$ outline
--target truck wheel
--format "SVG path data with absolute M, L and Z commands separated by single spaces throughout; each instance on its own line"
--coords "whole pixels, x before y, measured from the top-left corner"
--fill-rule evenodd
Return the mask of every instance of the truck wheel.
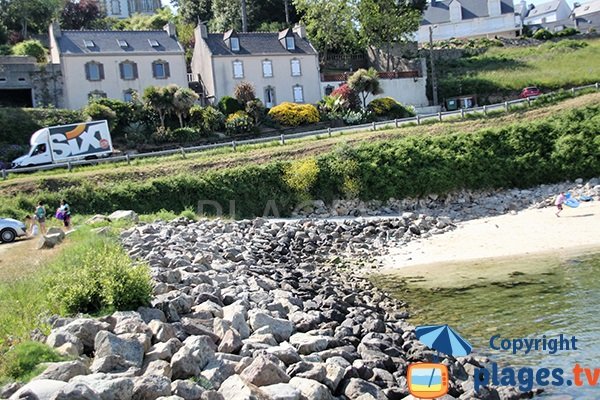
M 7 228 L 0 232 L 0 241 L 7 243 L 13 242 L 14 241 L 16 237 L 16 233 L 13 229 Z

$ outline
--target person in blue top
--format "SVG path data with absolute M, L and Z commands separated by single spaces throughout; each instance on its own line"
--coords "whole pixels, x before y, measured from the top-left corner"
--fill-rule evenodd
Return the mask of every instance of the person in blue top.
M 45 222 L 46 220 L 46 211 L 44 207 L 42 202 L 40 201 L 37 206 L 35 210 L 34 216 L 39 225 L 41 234 L 45 234 L 46 232 Z
M 68 229 L 70 226 L 71 216 L 71 212 L 70 207 L 67 202 L 63 199 L 60 204 L 59 210 L 62 214 L 64 227 Z

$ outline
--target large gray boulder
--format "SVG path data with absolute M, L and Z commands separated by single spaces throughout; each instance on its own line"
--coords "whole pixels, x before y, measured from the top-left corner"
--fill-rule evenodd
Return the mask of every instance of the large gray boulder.
M 307 399 L 314 400 L 334 400 L 328 388 L 324 385 L 316 381 L 309 379 L 295 377 L 290 380 L 289 384 L 299 390 L 303 396 Z
M 248 338 L 250 334 L 250 329 L 247 322 L 247 311 L 243 304 L 235 303 L 222 308 L 223 314 L 223 320 L 231 322 L 231 327 L 235 329 L 240 335 L 242 339 Z
M 101 400 L 100 396 L 96 392 L 86 385 L 82 383 L 69 383 L 64 387 L 57 392 L 51 399 L 54 400 Z
M 368 394 L 377 400 L 387 400 L 387 396 L 383 392 L 378 386 L 374 384 L 358 378 L 351 378 L 345 386 L 343 390 L 343 394 L 347 397 L 352 399 L 357 398 L 362 395 Z
M 171 380 L 163 376 L 153 375 L 138 377 L 134 380 L 134 384 L 132 400 L 156 400 L 158 397 L 171 395 Z
M 299 354 L 307 355 L 325 350 L 328 344 L 333 338 L 324 336 L 305 334 L 307 333 L 296 333 L 289 338 L 289 342 L 298 349 Z
M 125 338 L 120 337 L 107 331 L 100 331 L 96 337 L 95 346 L 95 358 L 91 370 L 95 372 L 103 372 L 124 371 L 131 367 L 141 368 L 144 355 L 144 347 L 138 340 Z
M 138 216 L 134 211 L 130 210 L 117 210 L 108 216 L 108 219 L 112 221 L 125 220 L 135 222 L 137 223 L 139 221 L 139 217 Z
M 91 354 L 95 347 L 95 339 L 98 332 L 107 330 L 111 327 L 108 323 L 102 322 L 89 318 L 80 318 L 82 319 L 77 319 L 58 329 L 60 331 L 69 333 L 78 338 L 83 345 L 83 351 L 87 354 Z
M 171 360 L 172 373 L 173 379 L 185 379 L 199 374 L 202 370 L 214 356 L 214 344 L 210 338 L 206 336 L 190 336 L 183 342 L 183 346 L 173 356 Z
M 173 395 L 177 395 L 186 400 L 200 400 L 205 389 L 197 384 L 189 380 L 176 380 L 171 383 L 171 391 Z
M 290 384 L 282 383 L 266 386 L 261 387 L 261 390 L 272 400 L 299 400 L 301 396 L 301 392 Z
M 55 380 L 41 379 L 39 380 L 31 381 L 15 392 L 9 399 L 10 400 L 34 399 L 41 400 L 49 400 L 64 387 L 68 384 L 66 382 Z
M 102 373 L 96 373 L 98 374 L 84 375 L 77 376 L 71 379 L 70 383 L 83 383 L 95 391 L 99 395 L 102 400 L 131 400 L 134 384 L 132 378 L 117 377 Z
M 264 356 L 261 355 L 256 358 L 253 361 L 241 374 L 241 378 L 248 382 L 260 387 L 280 383 L 287 383 L 290 379 L 286 372 L 276 364 Z
M 226 380 L 221 385 L 218 392 L 227 400 L 266 400 L 268 399 L 267 395 L 254 385 L 246 382 L 238 375 L 232 375 Z
M 73 361 L 58 362 L 49 364 L 43 372 L 35 378 L 36 380 L 43 379 L 57 380 L 67 382 L 72 378 L 79 375 L 86 375 L 90 373 L 90 371 L 88 367 L 80 361 L 77 360 Z
M 266 326 L 271 334 L 272 333 L 276 340 L 279 342 L 285 341 L 289 339 L 294 330 L 294 326 L 292 322 L 286 319 L 279 318 L 275 318 L 265 312 L 259 311 L 250 313 L 249 322 L 253 330 L 257 330 Z

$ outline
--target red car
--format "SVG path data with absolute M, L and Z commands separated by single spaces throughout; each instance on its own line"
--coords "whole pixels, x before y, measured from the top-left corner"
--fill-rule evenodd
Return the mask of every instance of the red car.
M 520 94 L 520 98 L 536 97 L 541 95 L 541 90 L 536 87 L 525 87 Z

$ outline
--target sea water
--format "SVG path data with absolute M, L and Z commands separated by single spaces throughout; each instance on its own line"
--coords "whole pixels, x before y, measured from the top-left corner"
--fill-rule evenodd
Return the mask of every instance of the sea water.
M 467 278 L 468 285 L 462 286 L 454 279 L 451 285 L 423 285 L 428 280 L 422 276 L 413 279 L 407 278 L 411 274 L 404 271 L 401 278 L 388 275 L 376 278 L 376 282 L 410 304 L 411 322 L 415 325 L 448 324 L 472 344 L 476 353 L 487 356 L 500 366 L 541 368 L 563 368 L 565 379 L 573 379 L 573 367 L 577 364 L 583 367 L 600 369 L 600 255 L 592 256 L 572 257 L 562 260 L 550 259 L 543 262 L 536 260 L 534 267 L 529 260 L 511 260 L 508 265 L 505 259 L 496 269 L 493 263 L 482 266 L 463 265 L 463 276 L 482 275 L 479 281 Z M 563 350 L 551 355 L 549 351 L 532 351 L 528 353 L 490 349 L 490 338 L 498 335 L 503 338 L 557 338 L 561 334 L 568 338 L 575 337 L 577 350 Z M 596 387 L 546 387 L 545 398 L 600 399 L 600 378 Z M 440 266 L 436 275 L 441 276 L 451 268 L 456 272 L 457 266 Z M 497 272 L 498 267 L 507 275 L 500 279 Z M 495 277 L 491 280 L 484 279 L 487 274 Z M 479 268 L 476 273 L 472 268 Z

